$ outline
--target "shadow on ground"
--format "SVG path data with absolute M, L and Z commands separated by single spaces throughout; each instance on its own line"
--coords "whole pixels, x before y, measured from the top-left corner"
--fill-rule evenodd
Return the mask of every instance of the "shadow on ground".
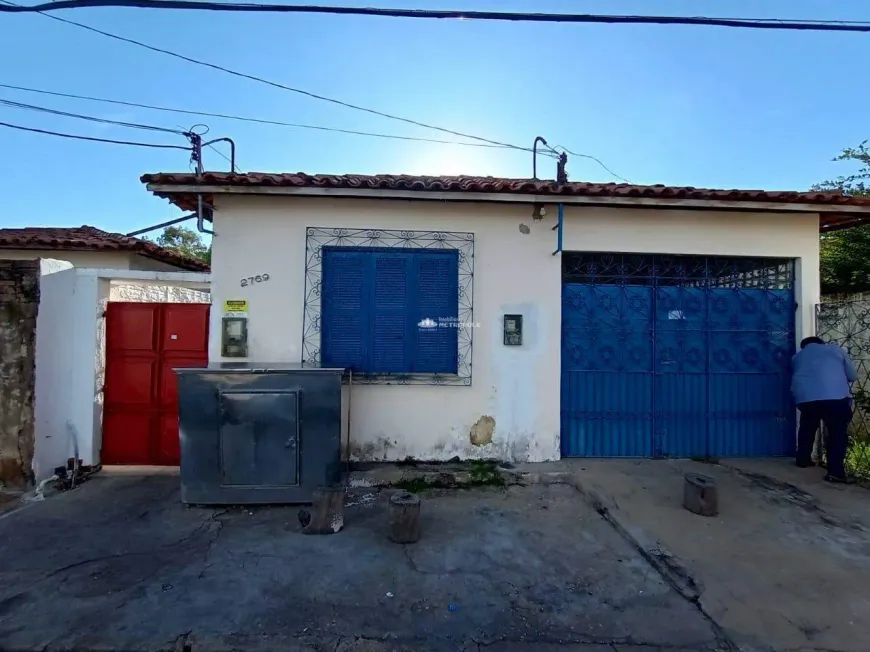
M 181 506 L 177 476 L 149 477 L 98 477 L 75 491 L 36 504 L 0 520 L 0 648 L 28 650 L 61 650 L 258 649 L 387 650 L 412 649 L 474 650 L 575 649 L 590 651 L 724 648 L 712 624 L 692 605 L 667 585 L 653 568 L 567 485 L 431 493 L 423 498 L 423 536 L 416 545 L 400 546 L 386 540 L 386 493 L 363 489 L 349 495 L 344 532 L 329 537 L 304 536 L 299 531 L 296 507 L 210 509 Z

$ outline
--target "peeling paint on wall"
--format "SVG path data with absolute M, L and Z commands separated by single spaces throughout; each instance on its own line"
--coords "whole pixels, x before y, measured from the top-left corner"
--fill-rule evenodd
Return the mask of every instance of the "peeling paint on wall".
M 472 445 L 477 446 L 483 446 L 492 442 L 494 429 L 496 424 L 495 419 L 490 416 L 484 415 L 472 426 L 469 432 L 469 439 Z
M 398 442 L 385 436 L 380 436 L 375 441 L 359 442 L 350 441 L 350 457 L 351 461 L 384 461 L 392 459 L 401 459 L 394 450 Z M 343 450 L 341 455 L 344 455 L 344 449 L 345 427 L 343 424 L 342 429 Z

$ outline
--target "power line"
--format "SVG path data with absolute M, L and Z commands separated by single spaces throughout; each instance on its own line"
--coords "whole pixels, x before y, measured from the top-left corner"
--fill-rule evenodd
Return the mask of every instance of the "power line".
M 631 184 L 629 180 L 617 174 L 596 157 L 591 155 L 577 153 L 570 150 L 561 145 L 557 145 L 556 148 L 562 149 L 566 153 L 576 157 L 589 159 L 594 161 L 610 174 L 614 177 L 626 183 Z M 555 149 L 551 148 L 553 151 L 557 151 Z
M 315 125 L 297 123 L 220 113 L 173 108 L 98 97 L 57 92 L 5 84 L 0 83 L 0 87 L 14 90 L 89 101 L 100 102 L 159 111 L 224 119 L 295 128 L 307 129 L 363 136 L 410 141 L 486 148 L 517 149 L 503 145 L 493 145 L 485 143 L 468 143 L 459 141 L 406 136 L 353 130 Z
M 504 148 L 504 146 L 436 139 L 432 139 L 367 132 L 320 126 L 295 123 L 228 114 L 173 108 L 98 97 L 44 90 L 1 83 L 1 88 L 59 97 L 112 104 L 158 111 L 217 118 L 293 128 L 300 128 L 382 138 L 486 148 Z M 41 110 L 54 113 L 126 126 L 132 126 L 169 131 L 173 133 L 183 134 L 183 131 L 148 126 L 78 115 L 0 99 L 0 103 Z M 629 181 L 616 173 L 594 155 L 576 153 L 560 145 L 556 146 L 575 157 L 588 159 L 595 162 L 616 179 L 629 183 Z M 538 154 L 548 155 L 552 154 L 558 157 L 559 151 L 546 144 L 548 152 L 544 151 Z M 232 161 L 213 146 L 215 151 L 229 162 Z
M 308 5 L 290 5 L 259 3 L 229 3 L 193 0 L 61 0 L 29 6 L 0 7 L 0 11 L 14 13 L 40 13 L 65 9 L 92 7 L 116 7 L 234 12 L 305 13 L 402 18 L 557 23 L 683 25 L 785 30 L 856 32 L 870 32 L 870 23 L 859 21 L 832 21 L 810 20 L 664 16 L 578 14 L 566 14 L 515 12 L 446 10 L 398 9 L 363 7 L 339 7 Z
M 147 143 L 109 139 L 85 136 L 56 132 L 0 122 L 0 126 L 25 131 L 73 139 L 124 145 L 145 147 L 167 149 L 176 149 L 188 151 L 188 147 L 176 145 Z
M 233 163 L 233 161 L 219 150 L 212 144 L 208 144 L 207 146 L 220 156 L 225 159 L 229 163 L 230 163 L 232 168 L 231 171 L 235 172 L 239 171 L 239 166 Z
M 125 122 L 73 113 L 27 104 L 7 100 L 0 98 L 0 105 L 46 113 L 90 121 L 105 124 L 109 124 L 131 128 L 170 133 L 180 135 L 185 135 L 185 131 L 135 123 Z
M 468 134 L 365 107 L 289 86 L 260 77 L 241 72 L 215 64 L 183 55 L 164 49 L 149 45 L 139 41 L 108 32 L 74 21 L 52 15 L 36 10 L 37 13 L 57 21 L 75 26 L 113 39 L 142 47 L 149 50 L 205 67 L 220 71 L 234 76 L 259 82 L 277 88 L 341 106 L 409 124 L 442 132 L 457 136 L 504 147 L 531 152 L 532 149 Z M 9 0 L 0 0 L 4 4 L 20 8 L 22 7 Z
M 78 27 L 114 39 L 129 43 L 192 63 L 224 72 L 236 76 L 260 82 L 271 86 L 342 106 L 410 124 L 482 142 L 479 146 L 485 146 L 505 148 L 533 153 L 534 149 L 488 139 L 428 124 L 360 106 L 288 86 L 190 57 L 91 27 L 87 25 L 44 13 L 38 12 L 45 17 Z M 94 101 L 100 101 L 152 109 L 255 122 L 357 135 L 423 142 L 432 142 L 470 146 L 475 144 L 435 139 L 417 138 L 331 128 L 309 125 L 305 125 L 203 112 L 197 112 L 124 102 L 120 101 L 56 93 L 0 84 L 0 86 L 33 92 L 50 94 Z M 625 180 L 622 176 L 616 174 L 594 156 L 569 152 L 573 155 L 593 160 L 617 179 Z M 10 0 L 0 0 L 1 3 L 15 7 L 20 7 Z M 555 158 L 555 154 L 542 153 Z

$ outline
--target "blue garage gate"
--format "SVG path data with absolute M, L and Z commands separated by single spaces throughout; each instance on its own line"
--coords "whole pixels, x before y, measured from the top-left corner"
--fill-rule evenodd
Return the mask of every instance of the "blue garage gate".
M 794 454 L 794 408 L 790 395 L 790 360 L 794 350 L 794 264 L 792 260 L 564 252 L 563 257 L 561 419 L 562 456 L 624 457 L 777 456 Z

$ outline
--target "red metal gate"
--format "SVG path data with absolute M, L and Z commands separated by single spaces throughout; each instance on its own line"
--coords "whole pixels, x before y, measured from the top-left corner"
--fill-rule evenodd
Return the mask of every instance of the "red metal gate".
M 106 362 L 103 417 L 103 434 L 101 460 L 103 464 L 156 465 L 178 465 L 180 461 L 176 378 L 172 368 L 206 365 L 207 360 L 209 304 L 137 303 L 109 302 L 106 313 Z

